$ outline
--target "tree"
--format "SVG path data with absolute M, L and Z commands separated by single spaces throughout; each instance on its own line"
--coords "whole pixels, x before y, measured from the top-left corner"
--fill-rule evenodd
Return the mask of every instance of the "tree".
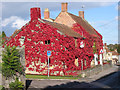
M 118 44 L 117 51 L 120 55 L 120 44 Z
M 6 35 L 4 31 L 2 31 L 2 38 L 6 37 Z
M 5 49 L 2 54 L 2 59 L 3 63 L 2 64 L 2 75 L 6 77 L 6 79 L 10 77 L 17 76 L 17 73 L 22 74 L 24 74 L 24 70 L 22 64 L 20 62 L 20 57 L 19 52 L 16 48 L 15 46 L 11 47 L 9 46 L 5 46 Z
M 3 30 L 2 32 L 2 45 L 4 43 L 6 36 L 5 32 Z

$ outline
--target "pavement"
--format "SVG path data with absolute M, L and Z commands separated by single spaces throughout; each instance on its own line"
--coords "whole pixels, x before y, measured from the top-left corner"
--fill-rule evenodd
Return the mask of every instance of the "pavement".
M 95 75 L 93 75 L 87 78 L 91 79 L 90 82 L 96 80 L 109 74 L 115 72 L 117 72 L 119 67 L 114 65 L 114 66 L 106 70 L 104 70 L 101 72 Z
M 86 87 L 87 88 L 94 87 L 98 88 L 99 87 L 110 88 L 109 86 L 98 82 L 94 82 L 97 80 L 107 75 L 114 73 L 118 71 L 118 66 L 114 66 L 106 70 L 104 70 L 96 75 L 91 76 L 86 78 L 82 78 L 75 80 L 71 80 L 67 79 L 69 80 L 64 79 L 60 80 L 56 79 L 53 80 L 53 79 L 46 80 L 46 79 L 29 80 L 27 82 L 27 86 L 28 90 L 31 88 L 40 88 L 38 89 L 43 88 L 41 89 L 45 88 L 43 89 L 54 88 L 82 88 Z M 116 76 L 115 78 L 117 78 Z M 102 81 L 104 81 L 103 79 Z M 106 82 L 108 82 L 107 80 Z

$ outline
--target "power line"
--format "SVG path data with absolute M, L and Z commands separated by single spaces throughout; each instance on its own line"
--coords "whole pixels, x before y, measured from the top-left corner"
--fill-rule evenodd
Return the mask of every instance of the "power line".
M 102 25 L 96 27 L 96 28 L 106 26 L 114 22 L 115 21 L 117 20 L 115 19 L 112 20 Z

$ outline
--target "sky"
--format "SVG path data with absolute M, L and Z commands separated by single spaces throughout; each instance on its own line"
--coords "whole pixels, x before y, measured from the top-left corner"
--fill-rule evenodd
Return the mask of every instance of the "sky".
M 115 44 L 118 43 L 118 11 L 119 9 L 117 0 L 116 2 L 97 2 L 97 0 L 94 0 L 90 2 L 85 1 L 87 2 L 80 1 L 82 2 L 77 1 L 73 2 L 68 2 L 68 12 L 69 12 L 78 16 L 78 11 L 84 10 L 85 18 L 91 25 L 92 26 L 103 36 L 103 43 L 111 44 Z M 0 30 L 3 31 L 1 30 L 5 31 L 5 32 L 8 37 L 12 35 L 16 29 L 20 29 L 26 23 L 30 20 L 30 8 L 35 7 L 40 7 L 41 9 L 41 17 L 44 18 L 44 12 L 45 8 L 49 8 L 50 14 L 50 18 L 51 18 L 55 19 L 59 14 L 61 11 L 61 2 L 54 2 L 56 1 L 51 2 L 45 1 L 47 2 L 40 2 L 36 0 L 36 3 L 35 1 L 33 2 L 28 1 L 24 2 L 16 2 L 13 0 L 9 0 L 9 2 L 6 0 L 6 2 L 4 1 L 0 2 L 0 26 L 1 24 Z M 84 8 L 81 7 L 83 6 Z

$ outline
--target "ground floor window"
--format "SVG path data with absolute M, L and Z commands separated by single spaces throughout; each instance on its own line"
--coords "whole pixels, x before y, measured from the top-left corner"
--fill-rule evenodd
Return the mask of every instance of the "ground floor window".
M 83 70 L 83 60 L 81 60 L 81 70 Z

